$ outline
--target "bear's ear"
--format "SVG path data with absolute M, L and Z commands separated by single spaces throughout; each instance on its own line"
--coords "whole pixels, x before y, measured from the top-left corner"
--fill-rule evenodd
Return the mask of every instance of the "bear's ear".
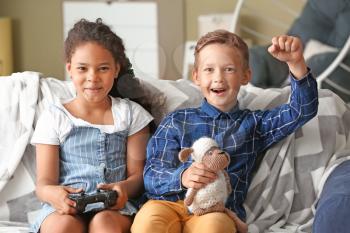
M 179 153 L 179 159 L 182 163 L 183 162 L 187 161 L 188 158 L 193 151 L 193 149 L 191 148 L 186 148 L 182 149 Z

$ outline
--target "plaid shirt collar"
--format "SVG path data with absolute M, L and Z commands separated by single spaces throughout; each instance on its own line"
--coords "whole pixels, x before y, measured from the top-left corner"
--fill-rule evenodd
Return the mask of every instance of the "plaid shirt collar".
M 206 99 L 204 98 L 201 105 L 201 111 L 205 113 L 211 117 L 215 119 L 217 119 L 223 116 L 225 116 L 231 119 L 235 119 L 237 117 L 235 117 L 239 111 L 239 102 L 237 101 L 236 105 L 228 112 L 224 112 L 218 109 L 212 105 L 208 103 Z

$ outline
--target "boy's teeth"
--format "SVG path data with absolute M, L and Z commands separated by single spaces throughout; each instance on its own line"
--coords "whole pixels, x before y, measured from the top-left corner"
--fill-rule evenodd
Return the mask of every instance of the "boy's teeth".
M 212 89 L 210 90 L 216 93 L 219 93 L 224 92 L 224 89 Z

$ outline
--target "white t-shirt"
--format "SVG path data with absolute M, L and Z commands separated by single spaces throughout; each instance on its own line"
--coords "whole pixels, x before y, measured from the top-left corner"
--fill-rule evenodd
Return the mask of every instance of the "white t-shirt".
M 32 144 L 38 144 L 59 145 L 63 143 L 73 127 L 72 123 L 76 126 L 86 126 L 98 128 L 105 133 L 112 133 L 122 131 L 129 129 L 128 136 L 134 134 L 145 127 L 153 118 L 149 113 L 138 104 L 130 100 L 111 97 L 112 103 L 112 110 L 114 125 L 100 125 L 92 124 L 79 118 L 77 118 L 72 115 L 64 108 L 63 103 L 71 101 L 69 100 L 57 105 L 52 105 L 41 114 L 36 125 L 31 141 Z M 130 113 L 132 121 L 130 127 L 129 124 L 130 119 L 129 117 Z M 131 107 L 131 112 L 128 102 L 129 100 Z

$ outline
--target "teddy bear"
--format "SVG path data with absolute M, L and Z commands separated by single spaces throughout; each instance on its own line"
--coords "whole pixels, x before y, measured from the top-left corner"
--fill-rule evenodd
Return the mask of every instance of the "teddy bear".
M 239 233 L 247 232 L 248 228 L 246 223 L 239 219 L 235 213 L 225 207 L 226 200 L 232 191 L 230 180 L 228 173 L 224 170 L 230 162 L 230 157 L 225 151 L 221 150 L 214 139 L 207 137 L 201 137 L 194 142 L 191 148 L 183 148 L 179 153 L 179 160 L 182 162 L 186 162 L 191 154 L 193 161 L 200 162 L 213 171 L 217 173 L 217 179 L 211 183 L 200 189 L 189 188 L 186 193 L 184 203 L 190 212 L 199 216 L 207 213 L 216 212 L 224 212 L 228 214 L 236 224 L 237 229 Z

